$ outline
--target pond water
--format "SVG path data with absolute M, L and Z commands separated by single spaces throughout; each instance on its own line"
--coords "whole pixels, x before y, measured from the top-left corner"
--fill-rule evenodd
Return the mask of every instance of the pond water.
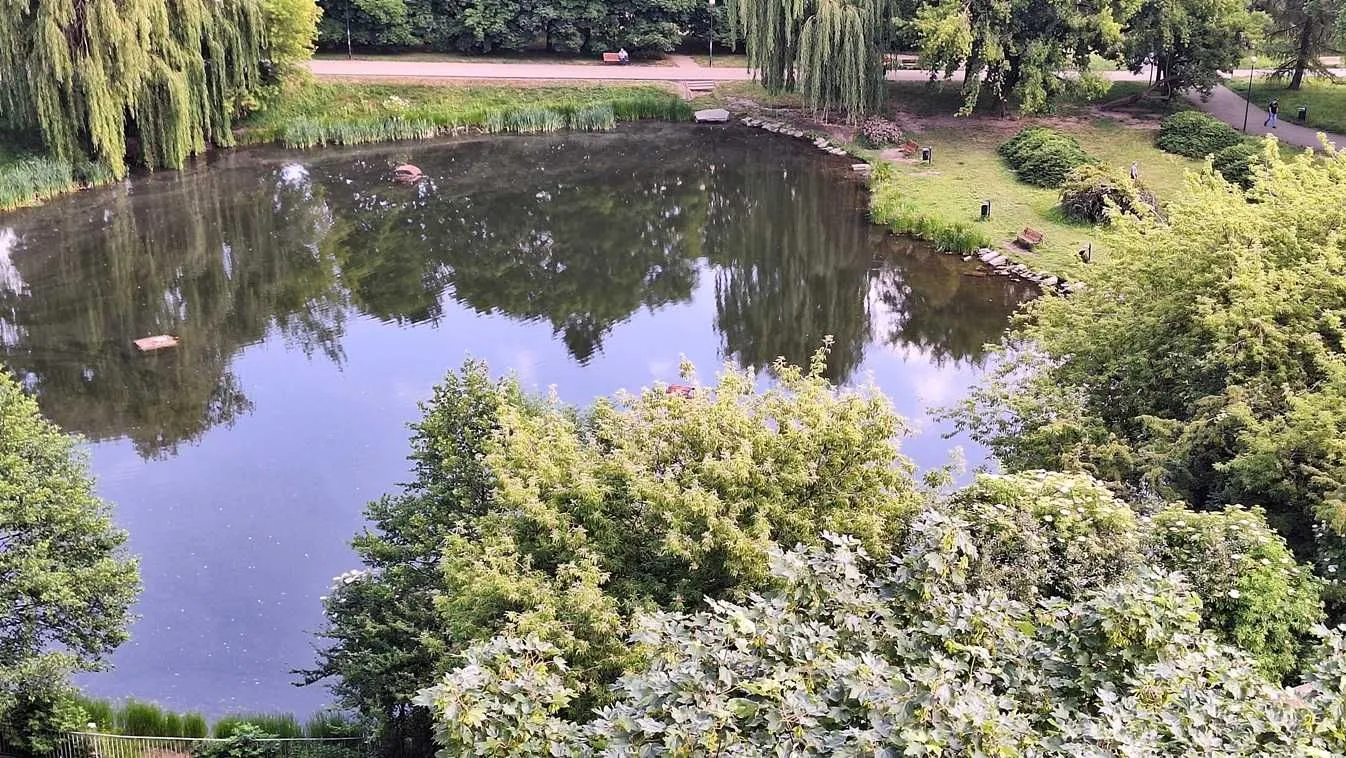
M 1013 309 L 1033 292 L 866 223 L 864 190 L 849 176 L 848 164 L 774 135 L 740 129 L 646 125 L 606 134 L 508 138 L 303 153 L 255 150 L 223 154 L 208 166 L 72 196 L 37 209 L 0 216 L 0 359 L 34 391 L 49 418 L 87 438 L 92 467 L 142 563 L 144 590 L 132 639 L 114 658 L 116 670 L 82 680 L 95 695 L 151 698 L 171 707 L 217 714 L 238 708 L 309 712 L 330 700 L 324 687 L 294 688 L 292 670 L 311 665 L 323 596 L 333 576 L 355 565 L 347 540 L 362 527 L 361 507 L 405 479 L 408 424 L 436 381 L 470 355 L 574 403 L 657 381 L 674 381 L 683 354 L 710 376 L 723 361 L 763 368 L 777 356 L 804 362 L 827 334 L 836 337 L 829 372 L 838 382 L 876 381 L 917 427 L 905 450 L 923 467 L 944 464 L 951 446 L 925 409 L 958 399 L 978 374 L 982 344 L 999 338 Z M 388 183 L 389 167 L 406 160 L 421 166 L 429 178 L 414 188 Z M 165 332 L 182 338 L 174 350 L 139 355 L 131 340 Z

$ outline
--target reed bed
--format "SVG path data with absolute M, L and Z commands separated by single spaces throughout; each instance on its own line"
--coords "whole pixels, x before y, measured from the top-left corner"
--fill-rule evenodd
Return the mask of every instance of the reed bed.
M 0 163 L 0 211 L 37 204 L 49 198 L 79 189 L 81 185 L 77 179 L 73 168 L 69 163 L 45 157 L 28 157 Z
M 472 130 L 488 133 L 551 133 L 566 129 L 592 131 L 612 129 L 620 122 L 646 119 L 690 121 L 692 108 L 673 92 L 655 87 L 581 87 L 555 88 L 447 87 L 310 84 L 246 122 L 240 140 L 252 143 L 273 142 L 300 149 L 332 145 L 351 145 L 419 139 Z
M 87 722 L 94 724 L 97 732 L 109 735 L 134 737 L 181 738 L 227 738 L 233 736 L 241 724 L 250 724 L 269 734 L 285 739 L 321 739 L 362 737 L 363 731 L 359 722 L 345 712 L 334 710 L 319 711 L 301 723 L 292 713 L 243 713 L 226 715 L 215 722 L 212 728 L 203 715 L 195 712 L 178 713 L 149 702 L 132 699 L 116 703 L 103 699 L 81 698 L 79 702 L 86 715 Z

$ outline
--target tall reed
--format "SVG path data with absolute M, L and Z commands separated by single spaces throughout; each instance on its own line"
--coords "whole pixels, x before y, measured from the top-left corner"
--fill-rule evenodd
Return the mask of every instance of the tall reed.
M 345 712 L 334 710 L 324 710 L 313 714 L 305 723 L 304 728 L 305 736 L 312 738 L 340 738 L 361 737 L 364 733 L 362 725 L 354 718 Z
M 8 162 L 0 163 L 0 211 L 36 204 L 51 197 L 78 189 L 79 185 L 72 166 L 66 162 L 44 157 L 29 157 Z
M 618 122 L 646 119 L 685 121 L 692 117 L 692 107 L 672 92 L 647 87 L 617 88 L 569 88 L 557 90 L 507 90 L 500 88 L 416 88 L 356 87 L 357 92 L 331 90 L 325 85 L 315 85 L 258 116 L 242 139 L 248 142 L 275 141 L 293 149 L 429 138 L 444 133 L 473 129 L 488 133 L 550 133 L 564 129 L 587 130 L 612 129 Z

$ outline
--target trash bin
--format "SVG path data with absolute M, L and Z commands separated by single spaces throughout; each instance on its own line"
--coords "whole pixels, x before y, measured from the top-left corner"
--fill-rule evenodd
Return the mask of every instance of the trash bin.
M 931 147 L 921 147 L 921 158 L 922 162 L 932 162 L 932 153 L 933 151 Z
M 990 219 L 991 215 L 991 200 L 984 200 L 981 205 L 980 212 L 981 219 L 984 221 Z
M 1302 121 L 1300 122 L 1306 121 L 1308 112 L 1307 106 L 1302 105 L 1298 107 L 1297 120 Z

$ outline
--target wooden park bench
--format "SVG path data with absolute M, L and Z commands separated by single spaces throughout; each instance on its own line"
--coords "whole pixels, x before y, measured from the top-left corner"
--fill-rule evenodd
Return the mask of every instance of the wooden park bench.
M 899 54 L 892 53 L 884 55 L 884 62 L 885 68 L 892 69 L 914 69 L 918 67 L 919 63 L 919 56 L 911 54 Z
M 619 64 L 622 62 L 619 53 L 613 52 L 604 52 L 602 55 L 603 64 Z
M 1030 250 L 1042 243 L 1045 237 L 1045 233 L 1027 227 L 1017 235 L 1016 243 Z

